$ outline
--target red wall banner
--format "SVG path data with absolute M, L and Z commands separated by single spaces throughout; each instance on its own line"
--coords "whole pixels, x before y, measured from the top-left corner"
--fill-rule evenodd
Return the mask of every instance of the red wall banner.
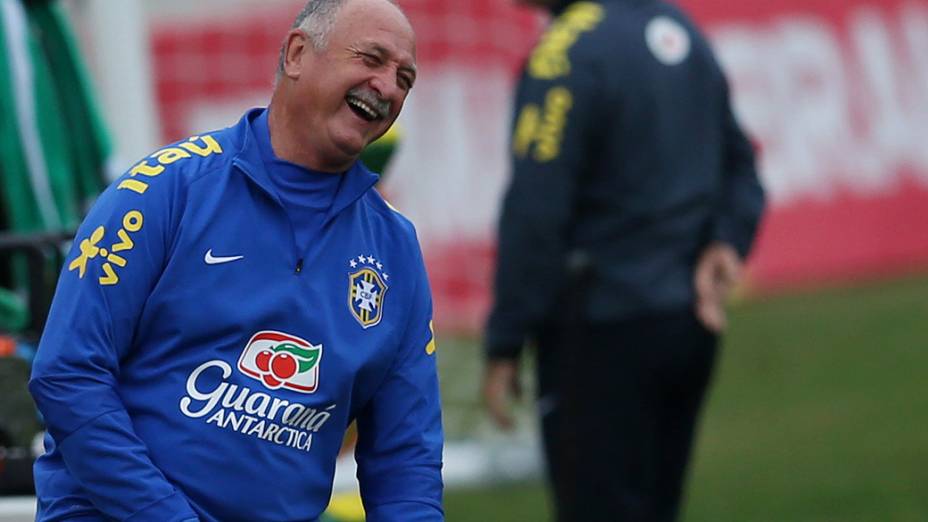
M 761 174 L 771 202 L 749 268 L 751 287 L 761 291 L 871 276 L 928 267 L 928 0 L 680 0 L 682 4 L 708 32 L 732 84 L 736 111 L 759 147 Z M 404 139 L 383 188 L 392 202 L 417 224 L 430 271 L 439 327 L 475 331 L 482 324 L 491 284 L 495 222 L 507 174 L 507 147 L 511 91 L 517 70 L 544 24 L 536 13 L 515 7 L 510 0 L 401 0 L 417 31 L 420 77 L 401 118 Z M 174 22 L 153 28 L 157 89 L 166 141 L 231 123 L 249 106 L 268 102 L 279 43 L 301 2 L 292 5 L 197 23 Z
M 897 0 L 786 0 L 729 3 L 717 0 L 692 0 L 685 3 L 710 32 L 733 85 L 738 114 L 760 144 L 762 173 L 773 201 L 751 263 L 752 282 L 758 287 L 768 288 L 812 282 L 844 280 L 928 266 L 928 100 L 928 3 Z

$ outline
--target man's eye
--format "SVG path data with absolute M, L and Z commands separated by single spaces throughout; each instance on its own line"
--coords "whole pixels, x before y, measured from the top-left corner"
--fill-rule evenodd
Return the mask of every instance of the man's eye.
M 367 64 L 372 65 L 378 65 L 382 63 L 380 57 L 372 54 L 365 53 L 361 53 L 362 58 Z
M 398 84 L 405 90 L 411 90 L 415 82 L 415 77 L 411 75 L 407 74 L 402 74 L 398 76 Z

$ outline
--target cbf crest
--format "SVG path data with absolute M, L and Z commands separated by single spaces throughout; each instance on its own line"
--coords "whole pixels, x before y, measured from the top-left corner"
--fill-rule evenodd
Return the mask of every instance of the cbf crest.
M 350 312 L 364 329 L 375 326 L 381 321 L 385 297 L 388 287 L 389 274 L 385 273 L 383 264 L 372 256 L 359 255 L 349 261 L 350 272 L 348 279 L 348 303 Z

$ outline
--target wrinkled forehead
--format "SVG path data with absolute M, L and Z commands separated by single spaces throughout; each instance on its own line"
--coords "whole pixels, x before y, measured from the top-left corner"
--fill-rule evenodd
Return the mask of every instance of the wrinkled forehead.
M 338 13 L 335 23 L 335 31 L 351 40 L 378 40 L 384 47 L 394 46 L 397 53 L 406 52 L 414 58 L 415 54 L 415 33 L 410 22 L 400 8 L 387 0 L 350 0 Z

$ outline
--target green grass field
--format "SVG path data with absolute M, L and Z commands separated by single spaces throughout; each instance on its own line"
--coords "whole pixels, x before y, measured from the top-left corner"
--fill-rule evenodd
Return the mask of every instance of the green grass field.
M 845 288 L 765 298 L 742 303 L 732 310 L 731 322 L 703 421 L 690 476 L 684 522 L 713 521 L 788 522 L 928 521 L 928 276 Z M 446 491 L 446 511 L 449 522 L 531 522 L 548 520 L 548 502 L 541 483 L 499 485 L 487 490 Z M 466 413 L 449 417 L 449 431 L 470 422 L 476 406 L 465 407 L 461 389 L 442 391 Z M 456 350 L 476 356 L 475 346 L 446 342 L 443 351 Z M 443 372 L 453 371 L 443 362 Z

